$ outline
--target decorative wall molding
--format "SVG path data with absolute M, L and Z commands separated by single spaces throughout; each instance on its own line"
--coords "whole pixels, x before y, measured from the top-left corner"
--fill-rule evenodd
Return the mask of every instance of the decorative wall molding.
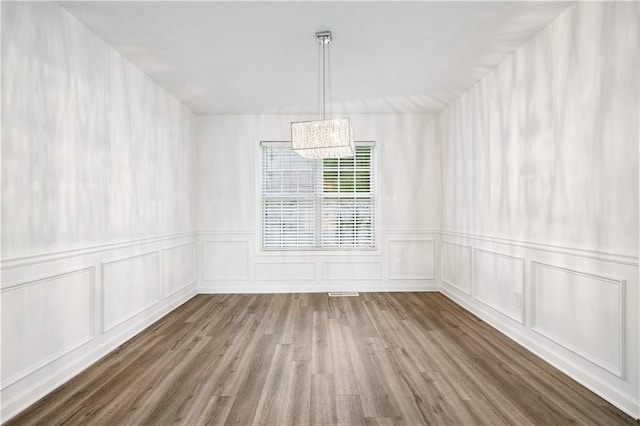
M 617 252 L 613 250 L 592 249 L 588 249 L 572 246 L 537 242 L 518 239 L 510 239 L 502 237 L 497 237 L 488 235 L 459 232 L 444 229 L 441 233 L 443 237 L 447 236 L 477 240 L 505 244 L 513 246 L 555 253 L 564 254 L 617 263 L 633 266 L 639 266 L 639 256 L 637 252 Z
M 423 282 L 415 281 L 399 283 L 381 280 L 375 281 L 368 280 L 348 281 L 337 281 L 321 282 L 315 281 L 295 281 L 283 282 L 276 286 L 269 285 L 267 281 L 257 282 L 226 281 L 206 282 L 198 287 L 199 294 L 214 294 L 255 293 L 259 294 L 270 293 L 324 293 L 336 291 L 379 292 L 436 292 L 440 290 L 440 286 L 435 282 Z
M 382 264 L 380 261 L 362 261 L 358 260 L 353 262 L 341 261 L 326 261 L 322 263 L 321 270 L 321 280 L 334 281 L 363 280 L 367 280 L 378 281 L 383 279 Z
M 474 247 L 473 251 L 474 253 L 472 260 L 473 265 L 472 292 L 475 299 L 489 307 L 519 323 L 524 325 L 524 289 L 525 275 L 524 258 L 508 255 L 500 252 Z M 499 305 L 503 300 L 489 300 L 490 294 L 481 295 L 481 288 L 482 280 L 478 277 L 479 269 L 483 266 L 478 260 L 478 254 L 483 254 L 519 263 L 518 272 L 513 278 L 505 281 L 507 285 L 517 279 L 516 285 L 509 289 L 509 293 L 506 296 L 507 304 Z M 513 288 L 515 287 L 519 289 L 521 296 L 520 306 L 516 313 L 516 309 L 509 310 L 508 300 L 513 300 Z M 500 273 L 495 275 L 488 281 L 492 283 L 500 282 L 504 277 L 505 273 L 503 268 Z M 490 273 L 492 271 L 484 271 Z
M 198 236 L 202 236 L 211 237 L 214 239 L 217 237 L 221 237 L 224 241 L 230 236 L 236 235 L 242 237 L 253 236 L 255 233 L 255 231 L 249 230 L 221 231 L 223 230 L 205 230 L 203 231 L 196 231 L 194 234 Z
M 169 234 L 158 236 L 120 241 L 109 242 L 91 245 L 69 248 L 58 249 L 22 254 L 0 259 L 0 269 L 17 268 L 47 262 L 51 262 L 68 258 L 100 253 L 111 250 L 116 250 L 136 246 L 191 236 L 195 236 L 195 232 L 188 232 L 184 233 Z
M 29 381 L 22 392 L 8 397 L 3 394 L 2 403 L 2 422 L 6 421 L 26 408 L 45 395 L 62 385 L 106 355 L 117 347 L 141 332 L 155 322 L 186 302 L 197 294 L 196 289 L 176 293 L 165 305 L 156 310 L 148 311 L 143 315 L 129 321 L 125 325 L 110 333 L 106 339 L 96 335 L 94 340 L 79 347 L 74 351 L 68 354 L 70 360 L 59 367 L 51 370 L 50 374 L 40 376 Z M 22 380 L 29 380 L 29 375 Z
M 441 261 L 441 282 L 454 288 L 470 296 L 472 295 L 472 285 L 473 287 L 472 278 L 473 265 L 472 256 L 472 247 L 468 245 L 460 244 L 447 241 L 441 241 L 441 255 L 440 253 Z M 468 256 L 469 262 L 468 268 L 464 268 L 464 270 L 467 274 L 468 284 L 469 284 L 468 289 L 461 286 L 446 277 L 446 270 L 444 261 L 446 248 L 448 246 L 455 246 L 465 250 L 468 252 Z
M 134 254 L 129 256 L 119 257 L 109 260 L 100 262 L 102 266 L 103 272 L 104 276 L 104 266 L 111 266 L 115 264 L 130 261 L 133 259 L 141 257 L 145 257 L 153 255 L 159 255 L 161 249 L 159 250 L 152 250 Z
M 95 267 L 92 266 L 49 276 L 13 285 L 9 287 L 1 289 L 0 292 L 6 298 L 5 294 L 11 292 L 29 287 L 43 285 L 52 281 L 77 275 L 88 273 L 89 277 L 88 283 L 89 287 L 89 301 L 88 312 L 89 316 L 87 326 L 89 333 L 57 351 L 41 358 L 41 360 L 3 380 L 0 385 L 0 391 L 28 376 L 38 370 L 77 349 L 94 339 L 93 328 L 93 319 L 95 315 L 93 300 L 95 296 Z M 7 344 L 4 340 L 2 344 Z
M 196 262 L 197 254 L 196 256 L 197 245 L 195 240 L 193 240 L 188 242 L 168 247 L 162 248 L 161 253 L 162 257 L 161 262 L 162 267 L 163 297 L 164 298 L 168 297 L 176 293 L 189 286 L 197 283 L 197 269 Z M 191 279 L 186 280 L 187 282 L 181 286 L 170 290 L 167 288 L 169 284 L 166 275 L 167 271 L 168 255 L 171 251 L 183 248 L 184 247 L 192 247 L 192 254 L 193 258 L 191 262 L 192 271 L 193 275 Z
M 403 239 L 390 238 L 387 242 L 389 277 L 390 280 L 435 280 L 436 253 L 435 246 L 436 241 L 433 239 L 413 239 L 401 238 Z M 407 246 L 424 245 L 430 253 L 420 253 L 425 256 L 424 260 L 417 258 L 411 258 L 412 254 L 412 250 Z M 394 253 L 398 249 L 402 253 Z M 405 269 L 410 271 L 404 274 Z M 404 245 L 404 247 L 395 247 Z M 425 263 L 428 259 L 429 263 Z
M 353 262 L 369 267 L 373 265 L 380 265 L 376 272 L 376 277 L 363 279 L 356 277 L 349 279 L 342 279 L 338 276 L 326 276 L 325 265 L 352 264 L 341 259 L 346 253 L 316 252 L 305 253 L 291 252 L 283 252 L 263 257 L 256 254 L 253 247 L 254 236 L 253 232 L 212 232 L 182 234 L 173 237 L 161 238 L 143 243 L 141 247 L 137 247 L 140 243 L 125 243 L 117 247 L 108 245 L 104 252 L 89 250 L 84 254 L 94 256 L 89 258 L 79 258 L 71 262 L 63 261 L 55 264 L 51 261 L 82 255 L 68 253 L 61 257 L 42 257 L 45 267 L 54 266 L 58 269 L 71 265 L 75 268 L 70 273 L 90 269 L 98 273 L 96 268 L 102 265 L 102 269 L 97 276 L 104 277 L 104 266 L 146 255 L 158 256 L 158 286 L 158 301 L 129 317 L 121 323 L 104 328 L 106 334 L 100 334 L 103 328 L 92 327 L 96 335 L 84 342 L 76 342 L 79 344 L 65 353 L 55 354 L 60 356 L 53 360 L 46 359 L 35 370 L 26 372 L 24 376 L 11 377 L 11 382 L 5 380 L 1 385 L 4 391 L 8 391 L 6 402 L 3 402 L 3 411 L 8 405 L 10 414 L 16 407 L 23 408 L 25 402 L 33 402 L 34 395 L 39 397 L 54 388 L 49 386 L 55 381 L 43 379 L 42 375 L 49 372 L 53 364 L 63 366 L 68 371 L 79 372 L 70 367 L 69 360 L 77 360 L 79 354 L 83 354 L 95 347 L 107 348 L 111 346 L 104 342 L 115 342 L 111 336 L 123 336 L 136 328 L 134 335 L 145 327 L 137 328 L 136 324 L 150 324 L 148 318 L 159 318 L 159 312 L 169 312 L 166 307 L 168 303 L 175 307 L 178 300 L 183 300 L 196 294 L 193 282 L 188 282 L 182 287 L 169 294 L 162 293 L 166 284 L 164 268 L 170 267 L 172 261 L 168 260 L 168 254 L 181 249 L 186 250 L 189 245 L 194 246 L 194 271 L 198 279 L 198 293 L 281 293 L 304 292 L 353 291 L 440 291 L 467 309 L 475 313 L 501 331 L 509 330 L 506 334 L 536 354 L 544 358 L 616 405 L 630 414 L 638 405 L 631 396 L 622 391 L 610 382 L 599 384 L 599 370 L 620 380 L 624 378 L 627 359 L 623 358 L 619 363 L 620 369 L 614 366 L 601 365 L 579 353 L 580 348 L 570 347 L 572 342 L 561 339 L 549 333 L 545 336 L 546 329 L 539 328 L 535 329 L 527 327 L 524 314 L 530 309 L 535 315 L 535 296 L 530 300 L 525 298 L 527 294 L 526 286 L 530 286 L 533 291 L 534 278 L 533 271 L 535 264 L 545 264 L 544 259 L 556 258 L 548 253 L 558 253 L 564 255 L 563 259 L 580 258 L 579 265 L 570 270 L 579 273 L 584 273 L 582 264 L 602 262 L 607 268 L 618 269 L 625 271 L 636 270 L 637 276 L 637 262 L 628 262 L 618 258 L 612 260 L 610 256 L 585 256 L 586 250 L 576 251 L 566 251 L 535 247 L 531 245 L 516 244 L 490 239 L 472 238 L 456 234 L 451 240 L 438 243 L 440 236 L 437 231 L 423 231 L 389 232 L 384 230 L 380 245 L 385 247 L 380 253 L 368 252 L 354 254 L 347 252 L 348 256 L 353 256 Z M 436 259 L 445 255 L 445 251 L 453 246 L 458 246 L 471 251 L 469 271 L 471 289 L 474 284 L 473 278 L 476 259 L 476 251 L 486 252 L 516 260 L 523 265 L 523 284 L 525 288 L 522 292 L 522 322 L 517 322 L 507 315 L 498 307 L 490 305 L 490 301 L 471 298 L 467 293 L 456 291 L 457 287 L 448 279 L 452 277 L 442 268 L 442 278 L 438 277 L 436 266 L 442 267 L 442 262 Z M 394 241 L 401 245 L 394 246 L 397 253 L 402 253 L 402 242 L 416 243 L 429 241 L 433 248 L 433 269 L 434 274 L 430 275 L 431 279 L 425 279 L 426 275 L 419 279 L 394 279 L 390 266 L 390 259 L 393 254 L 390 250 Z M 205 261 L 204 250 L 206 243 L 223 244 L 218 248 L 225 249 L 227 243 L 243 243 L 242 256 L 246 262 L 244 269 L 246 279 L 236 280 L 221 278 L 214 280 L 205 280 L 203 274 Z M 16 277 L 17 283 L 3 289 L 3 293 L 32 281 L 39 281 L 25 278 L 37 273 L 39 267 L 25 268 L 25 272 L 11 269 L 12 276 Z M 626 279 L 619 280 L 611 278 L 614 274 L 610 273 L 608 269 L 601 271 L 598 267 L 592 275 L 602 279 L 616 281 L 623 293 L 623 298 L 620 302 L 620 306 L 624 307 L 627 299 L 625 289 Z M 309 272 L 313 269 L 314 279 L 310 279 L 310 275 L 303 275 L 297 278 L 292 277 L 296 270 L 286 271 L 282 277 L 277 276 L 277 265 L 292 265 L 294 268 L 301 264 Z M 41 386 L 33 384 L 36 379 L 41 380 L 37 383 L 48 383 L 42 387 L 42 392 L 36 392 L 27 397 L 17 395 L 13 389 L 26 383 L 35 386 Z M 27 267 L 38 262 L 25 262 L 20 264 L 2 265 L 10 268 Z M 623 338 L 617 351 L 625 356 L 627 349 Z M 96 314 L 95 309 L 100 309 L 100 305 L 104 300 L 97 299 L 98 306 L 92 306 L 92 317 Z M 88 261 L 95 266 L 79 269 L 80 264 L 84 266 Z M 513 252 L 522 258 L 507 254 L 513 246 Z M 83 368 L 94 362 L 96 358 L 83 364 Z M 93 298 L 101 298 L 103 294 L 93 294 Z M 624 324 L 621 324 L 621 332 L 624 339 Z M 620 313 L 623 322 L 627 312 Z M 531 327 L 536 328 L 536 321 L 535 316 Z M 575 361 L 585 359 L 584 365 Z M 190 241 L 183 240 L 186 237 L 193 237 Z M 542 261 L 533 261 L 532 258 L 540 258 Z M 72 377 L 63 374 L 55 377 Z M 505 252 L 493 251 L 494 247 Z M 67 274 L 51 274 L 52 277 Z M 623 279 L 627 277 L 626 272 L 621 275 Z M 528 265 L 532 265 L 531 271 L 527 270 Z M 55 382 L 55 387 L 64 381 Z M 499 247 L 490 243 L 500 243 Z M 524 271 L 532 273 L 525 276 Z M 122 252 L 113 252 L 116 248 Z M 118 257 L 110 261 L 109 257 Z M 262 266 L 268 268 L 261 271 Z M 534 302 L 532 306 L 525 304 Z M 102 353 L 109 352 L 105 348 Z M 95 286 L 99 293 L 100 287 Z M 275 270 L 269 270 L 272 265 Z M 86 356 L 87 361 L 91 356 Z M 310 255 L 315 256 L 314 260 Z
M 385 229 L 381 231 L 383 235 L 426 235 L 439 234 L 442 232 L 438 229 L 414 229 L 416 230 L 408 229 Z
M 380 237 L 378 247 L 374 250 L 286 250 L 264 251 L 255 246 L 256 238 L 255 234 L 242 231 L 217 232 L 213 237 L 208 231 L 199 236 L 199 274 L 198 287 L 200 292 L 258 292 L 262 293 L 335 291 L 347 288 L 354 291 L 430 291 L 437 287 L 436 256 L 438 236 L 435 230 L 405 230 L 399 233 L 386 233 Z M 402 255 L 401 264 L 411 266 L 411 275 L 400 276 L 391 270 L 389 259 L 395 254 Z M 402 244 L 425 244 L 421 251 L 429 255 L 427 259 L 420 253 L 402 251 Z M 227 250 L 229 244 L 244 243 L 242 250 Z M 210 251 L 213 247 L 217 252 L 216 256 Z M 213 256 L 221 258 L 212 262 Z M 226 274 L 230 269 L 233 274 Z
M 214 240 L 206 239 L 200 241 L 201 252 L 198 257 L 201 259 L 200 263 L 202 267 L 202 276 L 204 281 L 225 281 L 232 280 L 245 281 L 250 279 L 249 266 L 252 262 L 250 251 L 250 243 L 245 239 L 238 239 L 232 240 L 226 239 Z M 216 254 L 215 258 L 207 258 L 207 246 L 216 246 L 227 246 L 221 250 L 222 257 Z M 209 265 L 213 271 L 208 270 Z M 218 275 L 211 275 L 212 273 Z
M 280 258 L 285 257 L 291 259 L 296 257 L 307 258 L 308 262 L 309 258 L 326 257 L 344 257 L 346 256 L 351 258 L 360 257 L 380 257 L 383 255 L 380 248 L 374 249 L 335 250 L 331 249 L 300 249 L 266 250 L 262 250 L 258 248 L 255 252 L 255 259 L 261 259 Z
M 203 290 L 216 288 L 210 291 L 222 292 L 221 283 L 232 281 L 248 282 L 246 284 L 234 284 L 227 288 L 231 291 L 235 291 L 239 288 L 251 288 L 263 293 L 269 288 L 273 292 L 280 292 L 294 282 L 302 282 L 302 287 L 314 291 L 327 288 L 328 283 L 359 281 L 359 291 L 367 290 L 362 287 L 363 281 L 369 281 L 372 287 L 377 285 L 372 281 L 398 281 L 385 286 L 396 291 L 404 291 L 405 284 L 416 288 L 424 288 L 423 283 L 436 281 L 437 231 L 429 230 L 405 230 L 399 234 L 385 233 L 380 239 L 378 246 L 375 250 L 285 250 L 264 251 L 255 246 L 255 234 L 243 231 L 209 232 L 198 233 L 199 249 L 199 288 Z M 389 260 L 396 248 L 395 252 L 403 254 L 402 262 L 410 264 L 414 273 L 400 276 L 390 268 Z M 404 244 L 426 244 L 428 259 L 411 251 L 402 253 L 400 245 Z M 224 245 L 244 243 L 243 250 L 227 250 Z M 299 291 L 300 285 L 290 291 Z M 276 270 L 274 265 L 279 265 L 280 271 Z
M 71 317 L 77 326 L 62 343 L 64 348 L 49 345 L 40 347 L 26 369 L 16 363 L 16 371 L 0 383 L 2 406 L 2 421 L 6 420 L 91 365 L 103 356 L 196 294 L 196 245 L 195 232 L 104 245 L 102 250 L 92 246 L 89 250 L 75 249 L 61 254 L 51 253 L 44 256 L 40 253 L 23 257 L 20 262 L 9 265 L 3 272 L 3 279 L 8 278 L 4 288 L 0 289 L 6 304 L 9 300 L 4 296 L 35 286 L 46 291 L 58 291 L 49 287 L 53 280 L 69 277 L 73 280 L 64 296 L 76 302 L 71 308 Z M 105 303 L 104 292 L 109 283 L 104 277 L 121 265 L 127 266 L 118 273 L 126 276 L 128 269 L 140 270 L 139 278 L 132 278 L 137 282 L 144 278 L 144 287 L 151 290 L 157 300 L 123 316 L 118 315 L 117 321 L 105 324 Z M 192 280 L 169 294 L 162 294 L 164 273 L 178 277 L 186 277 L 189 270 Z M 115 301 L 121 292 L 126 299 L 130 294 L 130 288 L 124 287 L 113 296 Z M 27 300 L 21 309 L 28 315 L 30 311 Z M 126 261 L 135 262 L 142 259 L 138 266 L 128 266 Z M 85 281 L 90 288 L 90 295 L 82 289 Z M 177 254 L 176 258 L 172 260 L 171 254 Z M 194 248 L 189 255 L 189 246 Z M 175 273 L 168 270 L 178 268 Z M 9 350 L 5 344 L 2 349 Z
M 626 355 L 625 337 L 626 333 L 625 318 L 626 294 L 625 289 L 626 281 L 618 279 L 571 269 L 537 261 L 531 261 L 531 286 L 532 290 L 531 309 L 532 320 L 531 329 L 535 332 L 547 338 L 600 367 L 623 379 L 625 375 Z M 539 268 L 547 268 L 580 278 L 586 278 L 599 281 L 607 284 L 616 286 L 617 300 L 617 345 L 617 364 L 613 365 L 594 354 L 576 344 L 569 342 L 568 339 L 557 336 L 551 331 L 538 326 L 537 316 L 538 310 L 536 293 L 540 284 L 537 278 L 537 272 Z M 562 283 L 554 280 L 554 287 L 558 287 Z M 589 317 L 581 319 L 582 325 Z M 594 303 L 601 303 L 603 300 L 595 300 Z M 594 334 L 594 327 L 590 327 Z M 608 336 L 599 336 L 603 339 Z M 601 317 L 599 321 L 605 320 Z M 592 311 L 589 315 L 594 315 Z
M 168 251 L 191 245 L 195 247 L 195 240 L 191 240 L 186 242 L 161 248 L 162 251 Z
M 518 283 L 522 275 L 522 289 L 520 300 L 523 321 L 515 321 L 498 306 L 476 293 L 476 277 L 472 281 L 472 295 L 464 293 L 448 283 L 447 267 L 443 265 L 440 283 L 442 293 L 531 351 L 635 418 L 640 417 L 640 404 L 634 387 L 638 380 L 637 345 L 629 346 L 625 342 L 633 332 L 627 329 L 627 322 L 635 324 L 639 316 L 636 309 L 628 311 L 640 293 L 638 286 L 638 262 L 634 254 L 572 247 L 564 247 L 478 235 L 443 231 L 440 256 L 443 261 L 451 244 L 472 247 L 472 267 L 474 272 L 480 263 L 487 269 L 497 268 L 503 273 L 502 267 L 492 266 L 491 259 L 477 253 L 492 252 L 512 259 L 522 266 L 506 268 L 517 271 Z M 491 279 L 491 293 L 502 294 L 508 299 L 513 290 L 499 291 L 500 285 Z M 566 274 L 557 275 L 539 268 L 545 265 Z M 539 301 L 543 288 L 552 303 Z M 576 322 L 565 320 L 576 316 Z
M 255 281 L 316 281 L 316 262 L 299 262 L 293 263 L 292 262 L 255 262 Z M 271 268 L 277 268 L 275 270 Z
M 445 287 L 439 291 L 454 302 L 480 318 L 489 325 L 534 354 L 569 376 L 588 389 L 614 405 L 637 420 L 640 414 L 640 402 L 636 397 L 625 392 L 615 385 L 603 381 L 597 372 L 585 369 L 560 352 L 555 350 L 533 338 L 526 328 L 512 321 L 505 321 L 505 317 L 492 309 L 488 312 L 480 307 L 485 305 L 473 303 L 475 300 L 451 291 Z
M 105 333 L 132 318 L 158 304 L 161 299 L 159 289 L 163 288 L 162 277 L 159 270 L 161 266 L 160 250 L 156 250 L 147 252 L 121 258 L 114 260 L 102 262 L 102 321 L 103 327 L 102 332 Z M 128 262 L 131 262 L 135 259 L 149 257 L 156 260 L 154 269 L 157 276 L 144 279 L 150 282 L 155 286 L 155 296 L 152 300 L 148 301 L 141 305 L 133 307 L 130 311 L 119 317 L 107 322 L 107 314 L 109 309 L 107 297 L 107 289 L 109 282 L 106 271 L 116 265 Z M 145 271 L 146 275 L 151 271 Z

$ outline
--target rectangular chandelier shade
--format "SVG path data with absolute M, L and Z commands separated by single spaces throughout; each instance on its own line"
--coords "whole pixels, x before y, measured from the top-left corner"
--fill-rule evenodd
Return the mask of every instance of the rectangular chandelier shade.
M 303 157 L 311 159 L 324 158 L 336 158 L 353 157 L 355 152 L 352 129 L 349 118 L 341 118 L 339 119 L 329 119 L 291 123 L 291 137 L 293 150 Z

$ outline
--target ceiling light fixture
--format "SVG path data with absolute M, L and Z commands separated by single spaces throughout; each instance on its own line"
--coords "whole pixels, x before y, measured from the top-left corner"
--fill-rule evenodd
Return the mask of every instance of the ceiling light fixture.
M 353 134 L 349 118 L 327 119 L 327 95 L 329 95 L 329 107 L 331 107 L 331 91 L 329 63 L 329 48 L 332 38 L 330 31 L 323 31 L 315 34 L 321 49 L 322 83 L 322 120 L 291 122 L 291 138 L 293 151 L 306 158 L 332 158 L 353 157 L 355 151 L 354 147 Z

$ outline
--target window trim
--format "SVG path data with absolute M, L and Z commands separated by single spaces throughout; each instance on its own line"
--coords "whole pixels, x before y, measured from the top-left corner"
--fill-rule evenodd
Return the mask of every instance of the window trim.
M 254 210 L 255 214 L 254 253 L 255 257 L 310 256 L 381 256 L 383 243 L 381 212 L 382 201 L 380 185 L 382 174 L 379 165 L 378 157 L 379 147 L 375 141 L 355 141 L 355 145 L 364 145 L 373 146 L 371 161 L 375 175 L 374 210 L 374 229 L 375 247 L 343 247 L 339 248 L 333 247 L 286 247 L 264 248 L 262 238 L 263 226 L 262 217 L 263 213 L 262 174 L 262 146 L 266 144 L 275 144 L 290 143 L 290 141 L 266 140 L 255 144 L 255 157 L 256 185 Z

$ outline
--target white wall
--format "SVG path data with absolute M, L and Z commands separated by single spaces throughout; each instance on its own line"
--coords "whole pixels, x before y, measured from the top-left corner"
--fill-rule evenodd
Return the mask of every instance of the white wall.
M 179 304 L 195 294 L 195 166 L 194 114 L 124 59 L 54 2 L 32 3 L 2 2 L 2 282 L 1 286 L 2 322 L 2 419 L 6 419 L 58 385 Z
M 639 353 L 638 348 L 640 299 L 638 287 L 638 164 L 640 77 L 640 5 L 633 2 L 577 3 L 490 74 L 441 113 L 443 197 L 442 287 L 445 293 L 634 416 L 639 417 Z
M 361 115 L 351 116 L 355 140 L 375 141 L 378 165 L 378 204 L 379 221 L 378 250 L 374 252 L 323 253 L 294 251 L 277 253 L 261 251 L 261 196 L 258 185 L 260 166 L 260 141 L 290 141 L 290 123 L 311 117 L 281 115 L 222 115 L 198 117 L 198 219 L 200 267 L 199 274 L 199 290 L 203 292 L 261 292 L 355 290 L 422 290 L 437 289 L 438 271 L 437 255 L 440 223 L 440 155 L 436 131 L 436 115 Z
M 196 279 L 201 292 L 369 290 L 435 290 L 441 287 L 444 293 L 629 413 L 639 416 L 638 228 L 639 32 L 640 7 L 637 3 L 580 4 L 572 8 L 436 118 L 431 115 L 352 115 L 356 140 L 375 140 L 378 154 L 379 250 L 349 253 L 261 252 L 260 245 L 259 141 L 289 139 L 289 122 L 310 117 L 274 115 L 193 116 L 191 112 L 139 72 L 55 3 L 2 3 L 2 396 L 2 420 L 10 417 L 194 294 Z

